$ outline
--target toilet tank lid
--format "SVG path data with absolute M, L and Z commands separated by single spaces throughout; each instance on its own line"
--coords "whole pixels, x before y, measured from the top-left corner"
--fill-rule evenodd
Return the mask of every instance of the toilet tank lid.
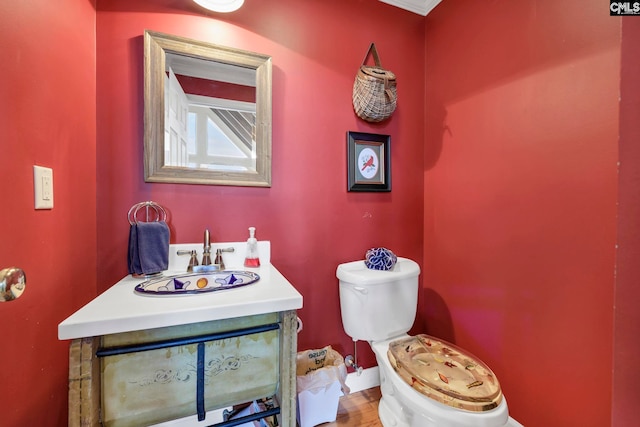
M 374 270 L 366 267 L 364 260 L 349 262 L 338 265 L 336 273 L 337 278 L 344 282 L 347 282 L 359 285 L 371 285 L 390 282 L 418 276 L 420 272 L 420 266 L 414 261 L 406 258 L 398 257 L 396 264 L 392 269 L 387 271 L 383 270 Z

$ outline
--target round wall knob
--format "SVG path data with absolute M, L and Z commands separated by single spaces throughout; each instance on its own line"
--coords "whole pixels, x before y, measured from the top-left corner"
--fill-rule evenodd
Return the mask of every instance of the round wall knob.
M 11 267 L 0 270 L 0 302 L 6 302 L 11 301 L 20 297 L 24 291 L 26 286 L 26 277 L 24 272 L 21 268 L 15 267 Z

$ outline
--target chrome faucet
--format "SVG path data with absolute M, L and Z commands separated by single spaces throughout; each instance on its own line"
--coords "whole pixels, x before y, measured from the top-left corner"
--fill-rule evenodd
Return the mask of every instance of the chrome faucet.
M 208 229 L 205 229 L 204 234 L 204 241 L 203 256 L 202 260 L 201 265 L 205 266 L 207 265 L 211 265 L 211 259 L 210 254 L 211 250 L 210 239 L 210 234 Z

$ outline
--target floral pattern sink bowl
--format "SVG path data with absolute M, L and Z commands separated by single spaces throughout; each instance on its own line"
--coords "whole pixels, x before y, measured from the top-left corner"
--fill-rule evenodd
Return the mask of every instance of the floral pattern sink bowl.
M 248 271 L 224 271 L 205 273 L 198 273 L 178 275 L 164 277 L 148 280 L 139 284 L 135 287 L 135 291 L 142 294 L 165 295 L 197 294 L 230 289 L 245 286 L 256 282 L 261 278 L 258 274 Z

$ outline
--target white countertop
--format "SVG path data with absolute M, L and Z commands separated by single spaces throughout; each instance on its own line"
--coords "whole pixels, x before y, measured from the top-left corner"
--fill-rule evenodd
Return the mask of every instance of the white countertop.
M 238 288 L 192 295 L 160 296 L 140 294 L 134 291 L 136 285 L 146 280 L 127 276 L 73 314 L 58 325 L 58 339 L 64 340 L 172 326 L 275 312 L 301 309 L 303 304 L 302 296 L 270 262 L 270 242 L 260 241 L 258 246 L 261 266 L 257 268 L 245 268 L 243 264 L 246 242 L 212 243 L 212 262 L 217 248 L 235 247 L 234 253 L 223 253 L 226 270 L 247 270 L 255 272 L 260 276 L 260 280 L 253 284 Z M 174 253 L 179 249 L 197 249 L 199 261 L 202 256 L 202 244 L 170 245 L 169 269 L 163 275 L 185 274 L 190 256 L 179 257 Z

